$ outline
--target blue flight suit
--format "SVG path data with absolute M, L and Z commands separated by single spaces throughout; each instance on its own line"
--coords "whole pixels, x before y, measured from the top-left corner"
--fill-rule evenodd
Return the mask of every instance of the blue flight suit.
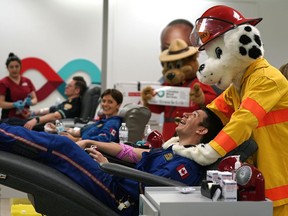
M 135 181 L 111 175 L 106 173 L 100 169 L 99 164 L 95 161 L 76 144 L 65 136 L 60 136 L 56 134 L 51 134 L 44 132 L 31 131 L 21 126 L 13 126 L 2 123 L 0 126 L 0 150 L 2 150 L 18 154 L 34 159 L 58 170 L 72 179 L 102 202 L 111 208 L 116 212 L 122 215 L 138 215 L 139 192 L 143 190 L 144 186 Z M 143 153 L 143 157 L 137 165 L 137 169 L 157 175 L 177 180 L 192 186 L 198 184 L 201 179 L 202 174 L 202 170 L 201 166 L 189 159 L 174 154 L 171 146 L 165 150 L 161 149 L 153 149 L 149 152 Z M 128 200 L 132 205 L 128 208 L 119 211 L 117 208 L 120 200 L 124 201 Z
M 108 142 L 119 142 L 119 136 L 118 132 L 122 122 L 122 117 L 118 116 L 113 116 L 109 118 L 104 118 L 104 117 L 98 120 L 94 123 L 86 125 L 85 127 L 81 128 L 81 138 L 84 139 L 88 139 L 97 141 Z

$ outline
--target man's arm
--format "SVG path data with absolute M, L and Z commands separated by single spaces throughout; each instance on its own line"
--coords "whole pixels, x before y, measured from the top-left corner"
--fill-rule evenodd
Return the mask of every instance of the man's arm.
M 91 146 L 91 145 L 95 145 L 99 151 L 100 151 L 115 157 L 122 153 L 123 153 L 120 159 L 121 159 L 125 161 L 135 163 L 135 159 L 134 161 L 131 157 L 131 151 L 129 155 L 129 150 L 132 151 L 133 156 L 137 158 L 137 161 L 141 160 L 143 151 L 144 152 L 146 152 L 150 151 L 150 149 L 146 149 L 136 148 L 133 147 L 128 145 L 112 142 L 106 143 L 108 142 L 103 142 L 91 140 L 82 140 L 76 143 L 82 148 L 83 149 L 84 149 Z
M 47 108 L 42 108 L 38 110 L 34 111 L 32 111 L 31 115 L 33 112 L 33 115 L 37 116 L 41 116 L 45 115 L 49 113 L 49 107 L 45 107 Z
M 56 119 L 60 119 L 62 118 L 61 114 L 57 111 L 53 113 L 49 113 L 43 116 L 36 117 L 32 119 L 27 122 L 26 123 L 24 126 L 26 128 L 32 130 L 35 125 L 38 124 L 43 124 L 49 122 L 55 121 Z

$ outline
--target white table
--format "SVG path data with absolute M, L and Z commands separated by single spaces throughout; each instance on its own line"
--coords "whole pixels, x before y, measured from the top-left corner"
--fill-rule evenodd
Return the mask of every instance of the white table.
M 145 195 L 140 195 L 140 215 L 167 216 L 213 216 L 241 216 L 245 215 L 262 216 L 273 216 L 273 205 L 270 200 L 262 201 L 227 201 L 219 200 L 214 202 L 210 199 L 201 195 L 200 187 L 195 187 L 196 191 L 186 194 L 181 193 L 174 187 L 145 187 Z

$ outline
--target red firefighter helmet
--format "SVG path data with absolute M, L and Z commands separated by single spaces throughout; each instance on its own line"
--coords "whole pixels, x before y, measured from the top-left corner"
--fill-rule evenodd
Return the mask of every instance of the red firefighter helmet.
M 199 47 L 199 50 L 205 50 L 204 45 L 223 34 L 231 29 L 235 28 L 240 25 L 248 23 L 254 26 L 260 22 L 263 18 L 245 18 L 241 13 L 234 9 L 230 7 L 222 5 L 218 5 L 210 8 L 204 12 L 202 16 L 196 20 L 195 25 L 192 32 L 190 36 L 190 40 L 193 46 Z

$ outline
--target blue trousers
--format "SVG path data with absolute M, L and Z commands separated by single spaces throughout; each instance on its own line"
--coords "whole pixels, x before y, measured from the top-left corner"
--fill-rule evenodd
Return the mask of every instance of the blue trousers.
M 123 210 L 120 212 L 117 208 L 119 204 L 119 200 L 123 200 L 128 199 L 129 195 L 126 189 L 118 185 L 119 178 L 114 177 L 106 173 L 100 169 L 99 164 L 95 161 L 75 143 L 66 137 L 60 136 L 56 134 L 51 134 L 44 132 L 31 131 L 21 126 L 13 126 L 2 123 L 0 126 L 0 150 L 6 151 L 22 155 L 34 159 L 58 170 L 72 179 L 102 202 L 121 215 L 138 215 L 138 200 L 135 201 L 135 205 Z

